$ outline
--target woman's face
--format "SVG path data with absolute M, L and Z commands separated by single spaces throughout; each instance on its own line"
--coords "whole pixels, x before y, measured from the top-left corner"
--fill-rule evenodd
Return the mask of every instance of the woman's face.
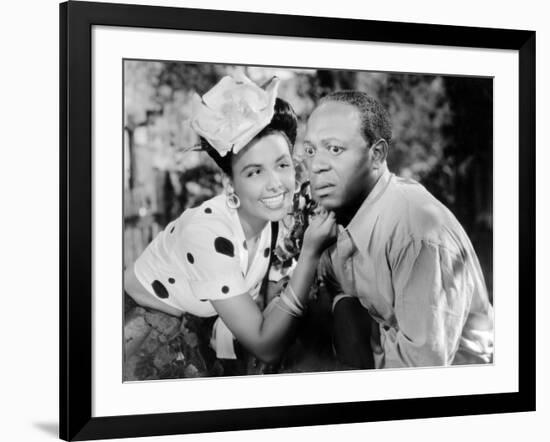
M 232 183 L 236 194 L 240 200 L 239 215 L 247 218 L 249 222 L 259 221 L 263 222 L 270 221 L 277 221 L 283 218 L 291 207 L 295 183 L 295 172 L 288 143 L 285 137 L 279 133 L 273 133 L 253 141 L 236 155 L 232 163 Z

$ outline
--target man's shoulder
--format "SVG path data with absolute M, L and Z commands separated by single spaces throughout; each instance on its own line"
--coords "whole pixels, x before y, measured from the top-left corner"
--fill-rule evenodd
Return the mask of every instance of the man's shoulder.
M 400 206 L 404 208 L 409 207 L 415 207 L 426 203 L 435 198 L 424 186 L 414 179 L 401 177 L 394 175 L 389 187 L 389 196 L 397 202 L 403 203 Z
M 390 187 L 389 198 L 385 205 L 388 216 L 388 221 L 405 237 L 438 241 L 442 231 L 454 226 L 457 222 L 455 217 L 445 205 L 438 200 L 422 185 L 414 180 L 395 176 Z

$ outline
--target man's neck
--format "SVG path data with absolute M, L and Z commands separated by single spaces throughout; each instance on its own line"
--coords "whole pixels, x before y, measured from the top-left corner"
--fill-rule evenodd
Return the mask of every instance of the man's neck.
M 337 223 L 345 227 L 349 224 L 363 204 L 370 194 L 378 182 L 381 177 L 387 169 L 385 165 L 374 171 L 372 176 L 368 178 L 364 190 L 349 204 L 341 208 L 335 212 Z
M 335 211 L 336 219 L 337 224 L 339 224 L 345 227 L 349 224 L 363 203 L 367 199 L 368 194 L 364 194 L 362 198 L 357 198 L 353 203 L 346 206 L 342 207 Z

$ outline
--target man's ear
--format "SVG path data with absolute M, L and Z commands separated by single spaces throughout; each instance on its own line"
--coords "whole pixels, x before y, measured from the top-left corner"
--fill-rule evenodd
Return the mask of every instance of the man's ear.
M 387 141 L 382 138 L 377 141 L 371 146 L 372 156 L 373 160 L 376 165 L 380 165 L 386 162 L 389 147 Z

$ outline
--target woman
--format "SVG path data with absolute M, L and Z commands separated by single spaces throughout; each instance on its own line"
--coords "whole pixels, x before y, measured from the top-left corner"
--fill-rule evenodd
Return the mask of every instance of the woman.
M 282 219 L 289 211 L 296 185 L 291 152 L 296 138 L 297 119 L 290 105 L 276 96 L 278 80 L 274 78 L 264 92 L 245 77 L 235 79 L 225 77 L 196 103 L 192 125 L 201 137 L 201 145 L 228 176 L 225 194 L 210 199 L 197 208 L 189 209 L 159 234 L 125 275 L 125 290 L 139 304 L 179 316 L 184 312 L 203 317 L 219 316 L 214 326 L 211 343 L 218 358 L 235 359 L 234 338 L 263 362 L 275 362 L 284 349 L 291 328 L 303 311 L 321 253 L 335 237 L 336 229 L 333 213 L 320 214 L 313 218 L 305 233 L 300 257 L 285 290 L 262 312 L 256 303 L 263 280 L 269 266 L 271 239 L 271 223 Z

